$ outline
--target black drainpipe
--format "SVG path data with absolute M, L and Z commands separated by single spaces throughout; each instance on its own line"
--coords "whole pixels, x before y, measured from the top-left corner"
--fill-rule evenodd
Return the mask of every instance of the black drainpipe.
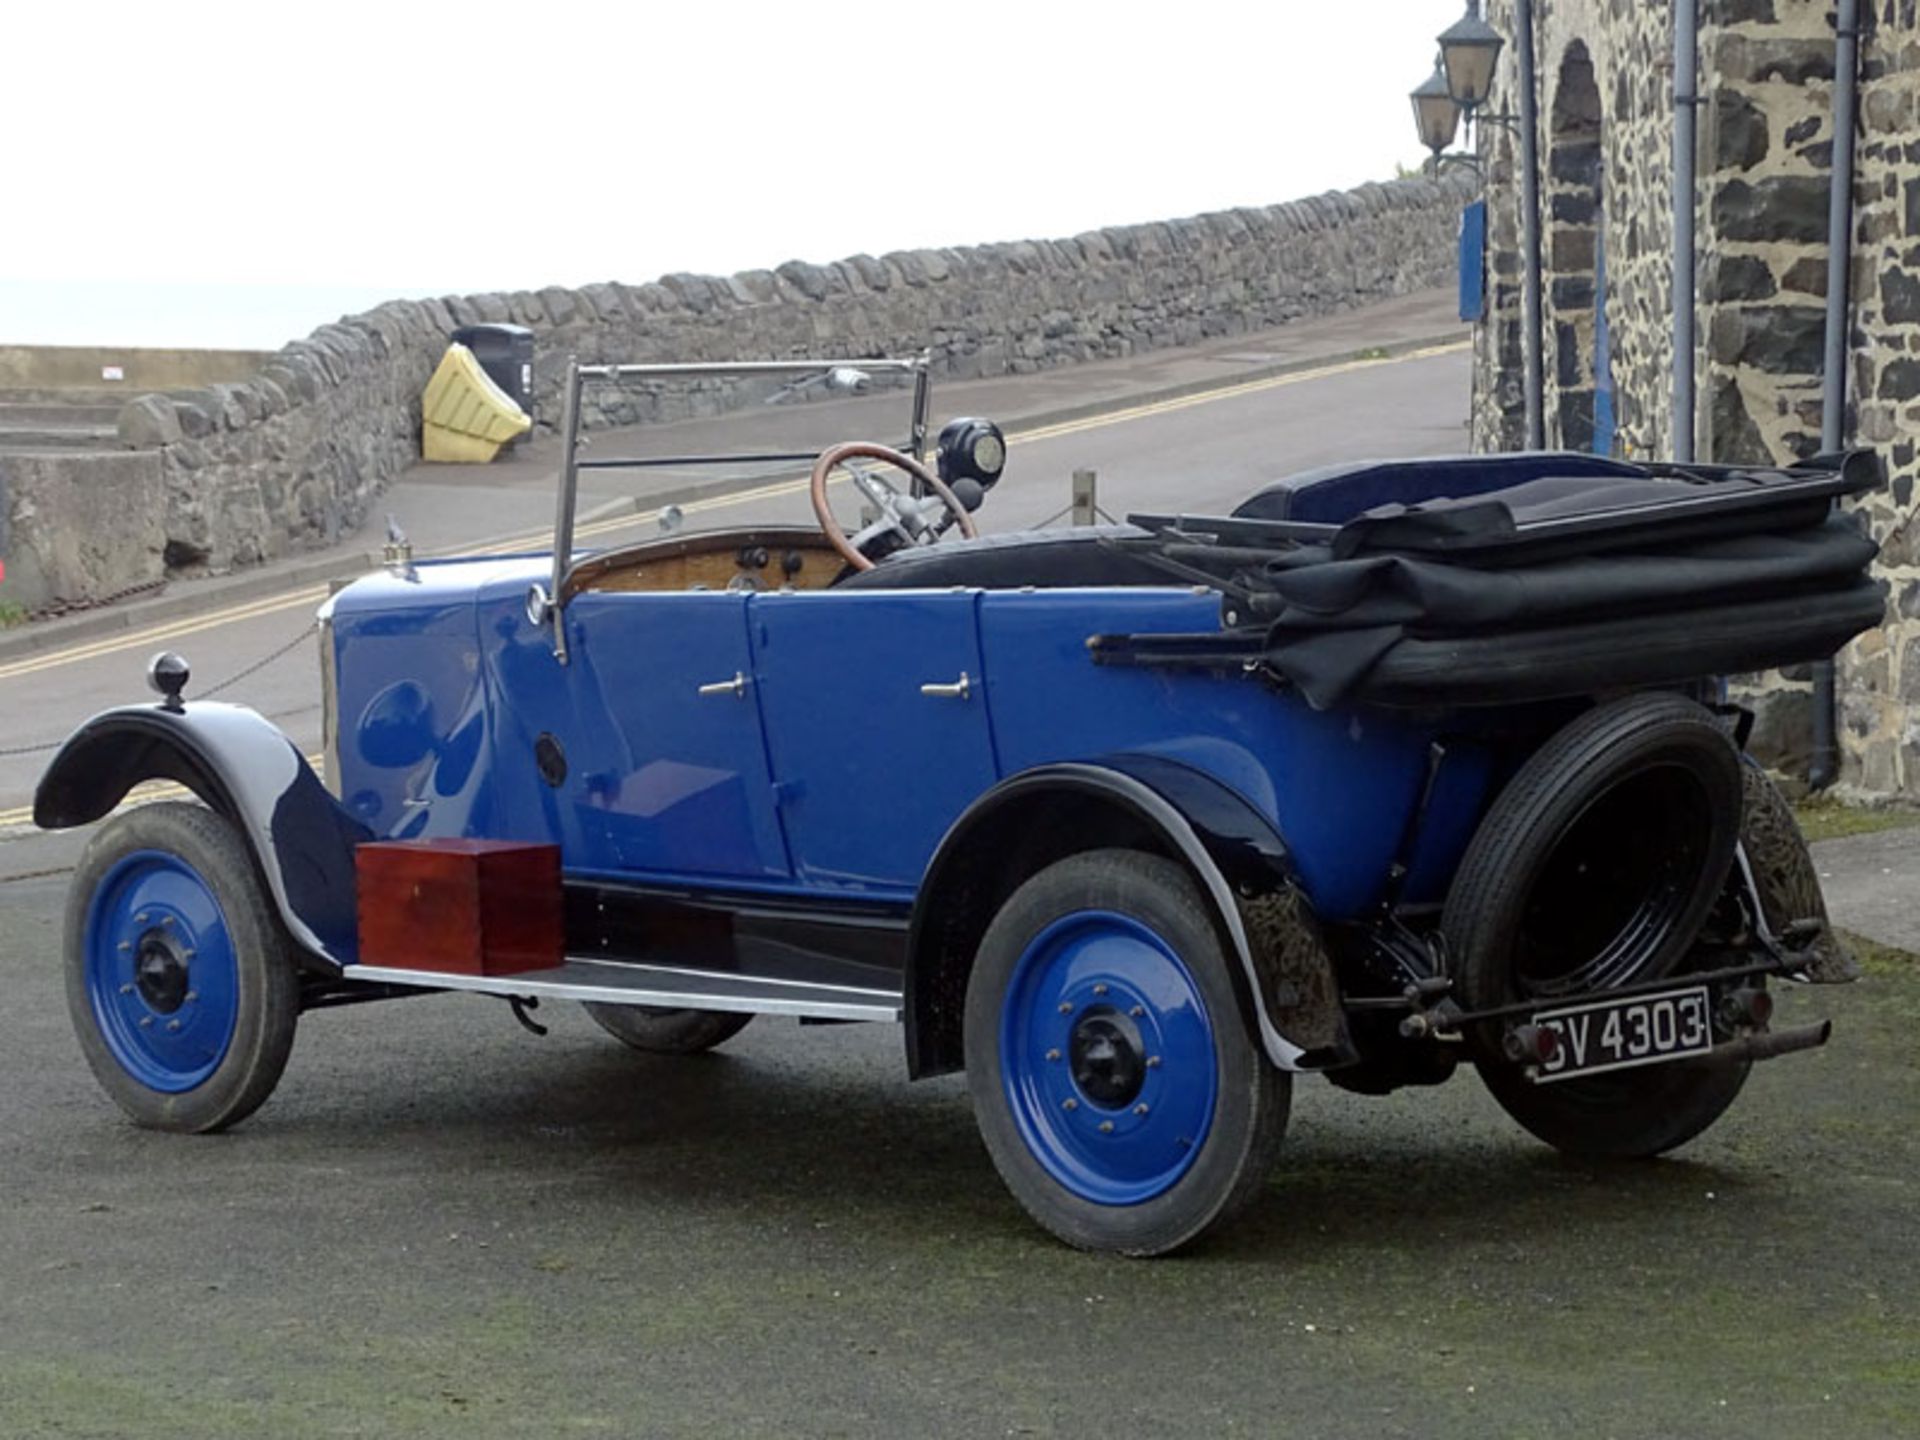
M 1828 220 L 1828 262 L 1824 346 L 1821 451 L 1837 452 L 1844 444 L 1849 273 L 1858 45 L 1858 0 L 1839 0 L 1837 13 L 1832 152 Z M 1839 758 L 1836 734 L 1835 667 L 1831 657 L 1813 667 L 1813 751 L 1808 776 L 1809 789 L 1818 790 L 1831 786 L 1838 777 Z
M 1672 278 L 1673 322 L 1671 458 L 1682 465 L 1695 460 L 1696 401 L 1695 392 L 1695 321 L 1696 317 L 1695 194 L 1696 108 L 1698 103 L 1697 16 L 1696 0 L 1679 0 L 1674 7 L 1673 64 L 1672 222 L 1673 232 Z

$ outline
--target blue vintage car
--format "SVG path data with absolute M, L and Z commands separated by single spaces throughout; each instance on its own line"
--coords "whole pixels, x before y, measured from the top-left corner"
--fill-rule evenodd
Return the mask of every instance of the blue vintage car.
M 1592 1156 L 1647 1156 L 1689 1141 L 1731 1104 L 1755 1061 L 1824 1042 L 1827 1028 L 1772 1029 L 1768 979 L 1852 979 L 1789 811 L 1743 747 L 1749 720 L 1708 677 L 1822 658 L 1882 615 L 1870 544 L 1832 510 L 1835 498 L 1879 483 L 1878 460 L 1864 452 L 1783 469 L 1638 465 L 1560 453 L 1355 465 L 1277 481 L 1225 516 L 1140 515 L 1129 522 L 974 537 L 971 518 L 1006 462 L 1001 432 L 978 419 L 947 425 L 927 465 L 925 362 L 907 362 L 915 417 L 905 446 L 835 445 L 812 468 L 817 525 L 671 534 L 591 554 L 573 544 L 577 472 L 577 436 L 585 386 L 677 383 L 723 367 L 572 367 L 556 546 L 547 554 L 394 563 L 334 595 L 321 611 L 327 755 L 318 772 L 271 723 L 242 706 L 187 700 L 184 661 L 156 657 L 157 702 L 102 713 L 73 734 L 38 787 L 35 819 L 48 828 L 99 822 L 143 779 L 173 778 L 199 800 L 121 809 L 96 832 L 75 875 L 64 943 L 72 1018 L 99 1081 L 138 1124 L 207 1132 L 244 1119 L 276 1086 L 303 1009 L 440 990 L 583 1004 L 609 1033 L 639 1050 L 687 1054 L 722 1043 L 756 1015 L 900 1024 L 912 1077 L 965 1070 L 983 1139 L 1013 1194 L 1040 1224 L 1072 1245 L 1144 1255 L 1176 1249 L 1254 1198 L 1276 1160 L 1297 1074 L 1368 1093 L 1442 1082 L 1467 1060 L 1518 1122 L 1552 1146 Z M 832 474 L 854 464 L 867 519 L 849 535 L 829 505 Z

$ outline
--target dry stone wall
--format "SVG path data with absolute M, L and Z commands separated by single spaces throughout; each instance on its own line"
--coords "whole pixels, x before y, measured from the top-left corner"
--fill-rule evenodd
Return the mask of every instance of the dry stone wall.
M 1473 187 L 1414 178 L 1275 205 L 1089 232 L 1072 238 L 852 257 L 826 266 L 800 262 L 723 277 L 677 274 L 652 282 L 389 302 L 285 346 L 248 381 L 138 397 L 119 416 L 121 442 L 158 459 L 158 513 L 130 518 L 150 556 L 140 576 L 226 570 L 332 542 L 363 523 L 380 492 L 419 457 L 420 393 L 458 325 L 514 321 L 536 331 L 535 418 L 543 431 L 557 422 L 565 361 L 698 361 L 896 354 L 931 349 L 936 375 L 958 378 L 1015 374 L 1274 326 L 1446 282 L 1453 273 L 1458 214 Z M 758 398 L 763 386 L 706 381 L 620 390 L 592 386 L 583 419 L 588 428 L 708 415 Z M 94 563 L 39 570 L 38 594 L 8 581 L 15 603 L 32 606 L 94 598 L 131 583 L 105 549 Z M 59 510 L 43 505 L 26 519 L 14 513 L 15 543 Z

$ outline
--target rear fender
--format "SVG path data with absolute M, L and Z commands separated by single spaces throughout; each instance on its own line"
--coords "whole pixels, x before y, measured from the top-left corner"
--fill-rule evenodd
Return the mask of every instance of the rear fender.
M 1060 851 L 1039 851 L 1045 863 L 1102 844 L 1145 843 L 1183 862 L 1204 888 L 1234 954 L 1245 1017 L 1272 1063 L 1291 1072 L 1331 1068 L 1355 1059 L 1331 962 L 1309 902 L 1295 881 L 1285 846 L 1271 824 L 1234 791 L 1191 766 L 1157 757 L 1124 755 L 1097 762 L 1045 765 L 1009 778 L 979 798 L 946 834 L 922 882 L 912 921 L 905 992 L 909 1070 L 916 1078 L 959 1069 L 965 984 L 979 940 L 1000 900 L 1033 869 L 1008 875 L 1005 868 L 1017 837 L 1029 837 L 1066 804 L 1092 805 L 1088 820 Z
M 1761 767 L 1749 757 L 1743 757 L 1744 802 L 1739 848 L 1730 882 L 1745 888 L 1770 941 L 1779 942 L 1795 927 L 1807 927 L 1810 933 L 1794 942 L 1805 965 L 1790 977 L 1819 984 L 1847 983 L 1860 978 L 1861 967 L 1832 928 L 1813 861 L 1787 801 Z
M 290 934 L 316 970 L 334 974 L 357 956 L 353 847 L 374 835 L 335 801 L 290 739 L 252 709 L 215 702 L 196 702 L 175 711 L 159 704 L 112 709 L 85 721 L 63 745 L 39 783 L 34 802 L 34 823 L 48 830 L 84 825 L 106 816 L 140 782 L 157 778 L 177 782 L 236 824 L 245 839 Z

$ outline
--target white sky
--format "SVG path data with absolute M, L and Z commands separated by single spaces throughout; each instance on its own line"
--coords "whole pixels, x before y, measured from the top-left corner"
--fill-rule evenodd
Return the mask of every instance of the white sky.
M 1435 35 L 1462 12 L 1461 0 L 1282 0 L 1104 4 L 802 0 L 784 4 L 523 1 L 514 5 L 183 0 L 7 5 L 0 65 L 0 128 L 7 150 L 0 213 L 0 342 L 276 346 L 340 314 L 389 297 L 647 279 L 678 269 L 713 273 L 909 247 L 1071 234 L 1089 227 L 1282 200 L 1380 178 L 1421 159 L 1406 94 L 1431 67 Z

